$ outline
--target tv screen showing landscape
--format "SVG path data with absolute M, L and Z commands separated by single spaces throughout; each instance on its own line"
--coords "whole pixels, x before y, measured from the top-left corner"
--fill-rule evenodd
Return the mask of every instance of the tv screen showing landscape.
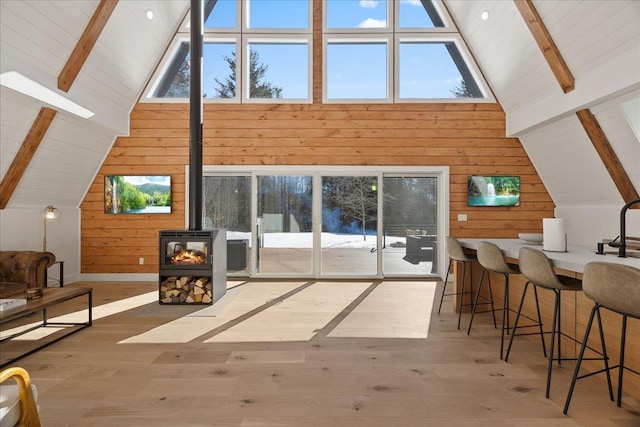
M 105 213 L 114 214 L 138 214 L 171 213 L 171 177 L 167 175 L 133 175 L 129 176 L 119 175 L 113 175 L 111 176 L 105 176 L 104 193 L 104 209 Z
M 520 195 L 520 177 L 516 176 L 468 176 L 468 206 L 518 206 Z

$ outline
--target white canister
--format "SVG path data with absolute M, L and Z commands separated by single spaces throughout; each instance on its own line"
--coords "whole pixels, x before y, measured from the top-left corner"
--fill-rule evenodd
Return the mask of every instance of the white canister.
M 543 250 L 555 252 L 567 252 L 567 247 L 566 220 L 562 218 L 543 218 Z

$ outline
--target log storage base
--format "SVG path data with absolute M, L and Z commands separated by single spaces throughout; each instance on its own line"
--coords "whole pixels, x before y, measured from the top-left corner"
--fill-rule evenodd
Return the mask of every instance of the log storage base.
M 159 300 L 161 304 L 210 304 L 213 302 L 212 293 L 212 283 L 210 277 L 178 276 L 170 276 L 164 278 L 161 282 L 159 290 Z

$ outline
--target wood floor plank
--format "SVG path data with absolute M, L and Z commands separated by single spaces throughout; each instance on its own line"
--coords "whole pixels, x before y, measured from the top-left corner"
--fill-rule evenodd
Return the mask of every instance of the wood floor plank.
M 323 282 L 310 284 L 255 281 L 245 288 L 246 301 L 239 298 L 209 317 L 193 316 L 193 310 L 159 306 L 141 298 L 138 306 L 125 305 L 106 314 L 106 305 L 157 290 L 157 283 L 137 282 L 134 286 L 108 282 L 71 284 L 66 286 L 93 286 L 96 310 L 105 313 L 91 327 L 19 361 L 38 388 L 41 422 L 47 426 L 106 426 L 339 427 L 497 426 L 520 427 L 552 426 L 563 427 L 628 427 L 640 425 L 640 402 L 624 394 L 622 409 L 608 400 L 605 383 L 595 376 L 578 382 L 568 417 L 561 414 L 574 363 L 554 365 L 550 400 L 544 397 L 546 365 L 537 337 L 518 337 L 508 363 L 498 359 L 500 329 L 494 329 L 489 313 L 476 316 L 471 336 L 456 328 L 457 316 L 447 298 L 440 315 L 433 313 L 431 301 L 423 307 L 430 317 L 428 338 L 336 337 L 330 335 L 357 307 L 379 313 L 379 298 L 368 290 L 372 282 L 364 282 L 364 292 L 348 293 L 355 302 L 341 301 L 330 309 L 339 308 L 312 338 L 290 341 L 263 341 L 205 342 L 217 334 L 204 332 L 204 326 L 192 339 L 168 338 L 164 343 L 159 333 L 155 342 L 126 342 L 175 322 L 171 334 L 192 334 L 183 327 L 218 319 L 206 327 L 236 326 L 255 316 L 242 317 L 243 313 L 266 313 L 255 308 L 281 308 L 265 317 L 268 328 L 290 327 L 296 316 L 281 313 L 300 313 L 302 324 L 314 317 L 304 315 L 331 304 L 322 293 Z M 405 314 L 395 306 L 380 323 L 381 329 L 392 322 L 412 328 L 411 319 L 420 320 L 420 302 L 407 303 Z M 273 305 L 263 296 L 273 299 L 285 294 L 291 301 Z M 334 282 L 325 289 L 338 294 Z M 436 299 L 443 286 L 438 281 Z M 463 326 L 468 322 L 468 313 L 463 318 Z M 393 299 L 393 291 L 383 297 Z M 393 289 L 392 281 L 383 288 Z M 418 280 L 409 286 L 421 286 Z

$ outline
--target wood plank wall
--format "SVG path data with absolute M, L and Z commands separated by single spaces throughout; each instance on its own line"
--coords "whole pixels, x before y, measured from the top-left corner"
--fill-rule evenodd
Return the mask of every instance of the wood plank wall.
M 206 104 L 204 110 L 204 130 L 203 165 L 236 165 L 443 166 L 450 166 L 450 234 L 457 237 L 486 237 L 517 238 L 518 232 L 542 232 L 542 218 L 553 216 L 554 204 L 517 138 L 505 138 L 505 115 L 498 103 L 444 103 L 433 104 Z M 139 103 L 131 113 L 131 136 L 118 138 L 104 162 L 82 204 L 81 261 L 83 273 L 152 273 L 158 270 L 158 230 L 185 228 L 185 167 L 188 163 L 188 104 Z M 104 175 L 168 174 L 172 176 L 173 210 L 172 214 L 138 215 L 110 215 L 103 212 Z M 467 207 L 467 175 L 519 175 L 521 179 L 521 204 L 516 207 Z M 467 213 L 468 222 L 457 222 L 457 213 Z M 140 257 L 145 257 L 145 265 L 137 265 Z

